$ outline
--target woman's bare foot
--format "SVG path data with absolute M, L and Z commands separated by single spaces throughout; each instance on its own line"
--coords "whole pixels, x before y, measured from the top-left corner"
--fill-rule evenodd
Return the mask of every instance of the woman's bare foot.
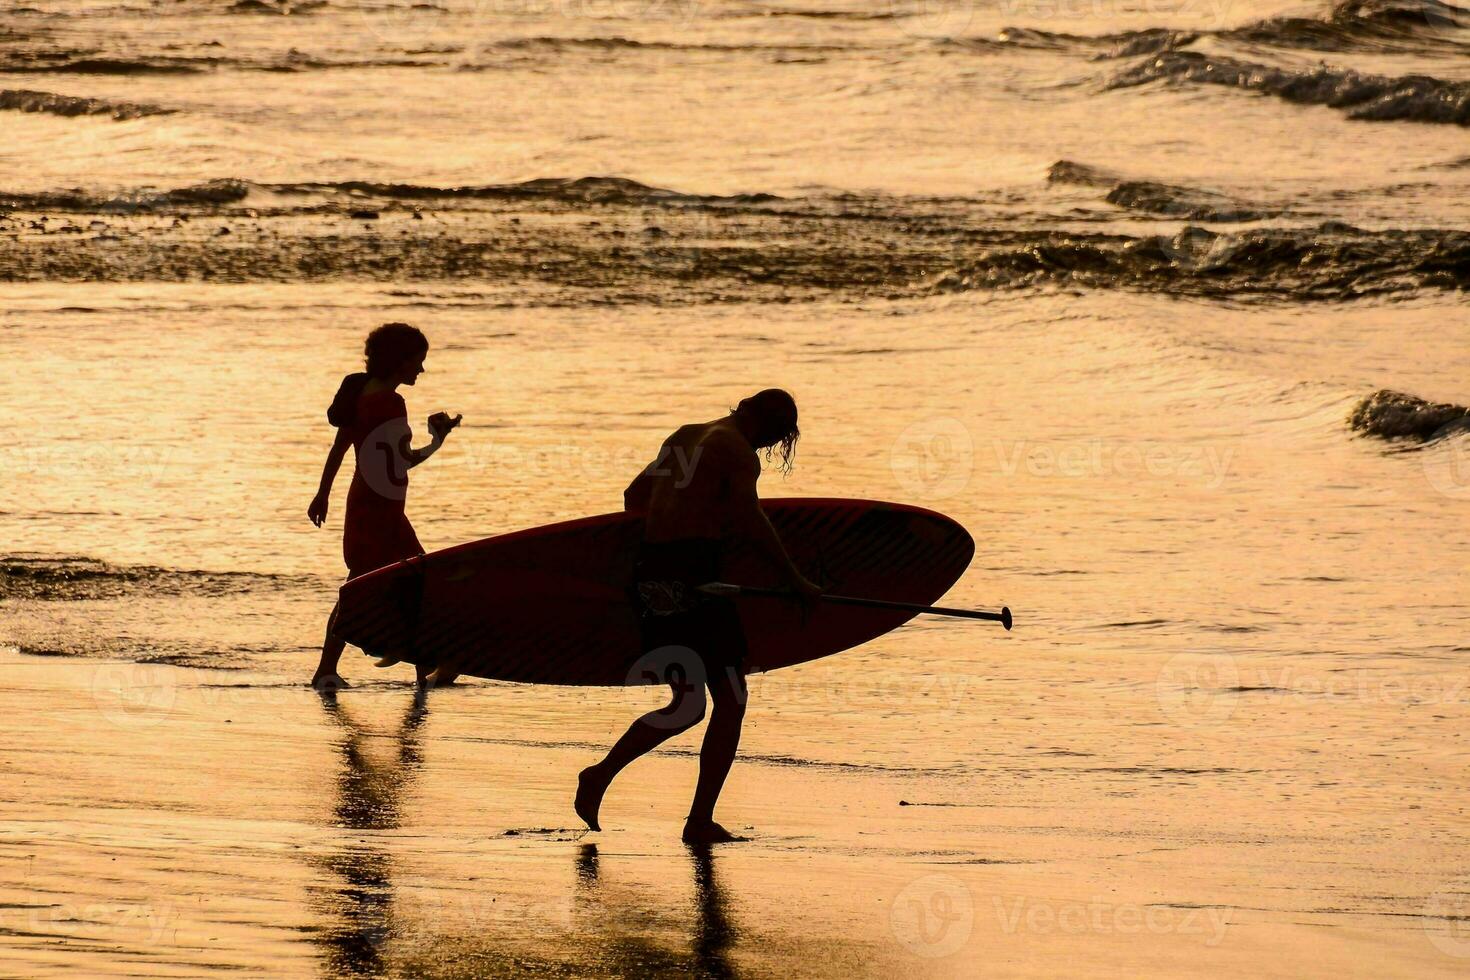
M 594 765 L 583 770 L 579 773 L 577 790 L 574 803 L 574 808 L 578 816 L 594 831 L 600 831 L 599 816 L 600 805 L 609 783 L 600 770 L 598 766 Z
M 441 667 L 426 674 L 420 673 L 420 686 L 427 688 L 435 688 L 451 686 L 455 684 L 459 674 Z
M 686 822 L 682 835 L 683 843 L 701 845 L 719 843 L 749 841 L 749 838 L 733 834 L 713 820 L 696 820 L 689 818 Z
M 331 693 L 351 687 L 343 678 L 334 671 L 318 671 L 311 681 L 311 686 L 319 692 L 324 693 Z

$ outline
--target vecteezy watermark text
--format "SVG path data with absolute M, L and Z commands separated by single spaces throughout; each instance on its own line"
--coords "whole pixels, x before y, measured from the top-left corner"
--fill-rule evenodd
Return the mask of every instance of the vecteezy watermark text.
M 1203 946 L 1216 947 L 1224 940 L 1228 925 L 1228 910 L 1215 907 L 1120 903 L 1097 898 L 1084 901 L 1053 901 L 1024 896 L 992 896 L 992 907 L 1002 929 L 1007 934 L 1019 933 L 1077 935 L 1167 935 L 1203 937 Z
M 889 467 L 896 481 L 906 492 L 921 499 L 940 500 L 962 494 L 970 488 L 977 472 L 997 473 L 1006 478 L 1024 475 L 1041 479 L 1157 479 L 1192 482 L 1211 492 L 1225 486 L 1238 447 L 1232 443 L 1152 442 L 1098 438 L 1063 442 L 996 438 L 978 439 L 968 422 L 952 416 L 923 418 L 902 429 L 890 448 Z
M 1140 476 L 1197 480 L 1207 489 L 1214 490 L 1223 486 L 1235 454 L 1235 446 L 1208 444 L 1189 445 L 1133 442 L 1113 442 L 1097 439 L 1058 444 L 994 439 L 990 446 L 997 471 L 1008 477 L 1022 473 L 1043 478 L 1091 478 L 1111 476 Z

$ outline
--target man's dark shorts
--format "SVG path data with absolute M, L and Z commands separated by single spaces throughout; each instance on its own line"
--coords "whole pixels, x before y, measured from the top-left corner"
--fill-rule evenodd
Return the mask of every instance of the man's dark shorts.
M 643 653 L 673 646 L 689 648 L 697 654 L 708 679 L 732 669 L 743 676 L 747 645 L 734 600 L 701 593 L 697 587 L 720 580 L 723 541 L 713 538 L 692 538 L 665 542 L 643 542 L 634 566 L 632 597 L 639 616 Z

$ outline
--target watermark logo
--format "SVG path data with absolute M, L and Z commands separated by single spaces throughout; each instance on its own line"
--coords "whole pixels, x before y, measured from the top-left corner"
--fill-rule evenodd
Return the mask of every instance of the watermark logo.
M 953 39 L 963 37 L 973 24 L 975 17 L 975 0 L 893 0 L 891 11 L 905 33 L 915 37 L 928 39 L 943 38 Z
M 1159 236 L 1157 240 L 1161 251 L 1172 266 L 1190 273 L 1225 267 L 1239 250 L 1242 241 L 1237 236 L 1226 234 L 1217 234 L 1196 226 L 1187 226 L 1173 237 Z
M 64 442 L 47 446 L 12 447 L 0 453 L 0 465 L 16 477 L 75 482 L 85 480 L 97 483 L 127 483 L 135 486 L 156 486 L 169 478 L 171 468 L 180 463 L 180 453 L 165 446 L 143 445 L 100 444 L 71 448 Z
M 1470 11 L 1466 11 L 1463 6 L 1442 2 L 1438 0 L 1411 0 L 1405 7 L 1409 8 L 1418 7 L 1417 11 L 1412 11 L 1421 15 L 1428 30 L 1437 35 L 1450 38 L 1461 44 L 1470 44 Z M 1408 11 L 1401 11 L 1404 15 L 1400 23 L 1411 23 L 1413 18 Z
M 399 417 L 385 421 L 374 429 L 364 438 L 356 457 L 357 473 L 369 489 L 382 499 L 390 501 L 404 501 L 407 495 L 408 481 L 408 465 L 407 452 L 410 447 L 411 431 L 405 418 Z
M 694 283 L 702 282 L 711 273 L 723 268 L 720 258 L 721 249 L 726 248 L 728 217 L 710 206 L 669 211 L 662 219 L 653 219 L 636 233 L 644 249 L 645 261 L 674 276 L 687 278 Z M 759 277 L 760 269 L 749 269 L 746 274 Z
M 1079 479 L 1114 477 L 1168 479 L 1197 483 L 1209 490 L 1218 490 L 1224 486 L 1234 459 L 1234 445 L 1125 442 L 1115 443 L 1098 439 L 1056 444 L 994 439 L 991 447 L 997 471 L 1008 478 L 1023 473 L 1031 477 Z
M 477 22 L 483 8 L 494 4 L 477 2 L 451 11 L 445 4 L 420 0 L 358 0 L 350 9 L 351 21 L 363 34 L 383 44 L 407 52 L 417 52 L 430 48 L 449 33 L 447 23 L 451 18 L 468 16 Z M 473 36 L 476 31 L 464 31 L 460 36 Z
M 1155 697 L 1163 714 L 1175 724 L 1188 727 L 1208 727 L 1222 724 L 1229 720 L 1236 710 L 1235 689 L 1240 687 L 1240 672 L 1235 658 L 1227 654 L 1202 654 L 1184 653 L 1170 658 L 1159 672 L 1155 684 Z
M 1443 426 L 1434 433 L 1419 453 L 1426 478 L 1435 491 L 1446 497 L 1459 500 L 1470 499 L 1470 421 L 1460 419 Z
M 98 667 L 92 678 L 92 696 L 104 718 L 118 727 L 133 728 L 156 725 L 167 718 L 176 700 L 177 692 L 172 671 L 156 664 L 105 664 Z
M 164 905 L 136 905 L 117 902 L 98 901 L 83 903 L 70 902 L 13 910 L 0 909 L 0 928 L 36 936 L 59 937 L 62 942 L 106 943 L 117 948 L 155 946 L 174 937 L 179 927 L 177 908 Z
M 1424 930 L 1430 942 L 1441 952 L 1456 958 L 1470 958 L 1470 877 L 1462 877 L 1433 893 L 1425 904 L 1424 911 L 1425 919 Z
M 937 500 L 951 497 L 965 490 L 971 479 L 974 467 L 974 441 L 968 428 L 959 418 L 942 417 L 915 422 L 903 430 L 895 441 L 890 452 L 890 468 L 900 486 L 909 494 L 922 499 Z
M 922 698 L 927 717 L 944 717 L 972 712 L 977 688 L 983 682 L 974 675 L 945 672 L 938 672 L 918 678 L 909 670 L 866 670 L 859 673 L 848 673 L 824 677 L 789 671 L 771 671 L 752 674 L 747 679 L 751 693 L 761 701 L 778 702 L 787 707 L 803 706 L 818 707 L 830 710 L 855 711 L 876 710 L 908 698 Z
M 672 690 L 674 696 L 667 707 L 653 714 L 651 721 L 656 727 L 683 730 L 695 725 L 705 715 L 704 691 L 707 680 L 707 670 L 703 659 L 693 649 L 678 645 L 668 645 L 651 650 L 638 658 L 628 672 L 626 682 L 628 686 L 651 685 L 666 685 Z
M 1194 483 L 1212 491 L 1222 489 L 1229 477 L 1237 449 L 1233 444 L 1116 442 L 1097 439 L 1058 443 L 991 438 L 983 465 L 1004 477 L 1027 476 L 1046 479 L 1098 479 L 1114 477 L 1164 479 Z M 939 417 L 914 422 L 900 433 L 890 448 L 890 468 L 900 486 L 910 495 L 931 500 L 953 497 L 969 487 L 977 464 L 977 448 L 969 427 L 959 418 Z
M 573 930 L 578 926 L 576 900 L 572 895 L 548 895 L 535 900 L 524 894 L 505 893 L 476 888 L 459 890 L 429 879 L 412 879 L 398 885 L 397 892 L 405 906 L 412 909 L 414 918 L 430 922 L 444 935 L 469 935 L 491 930 L 518 930 L 534 934 L 549 927 L 566 930 Z
M 535 33 L 528 26 L 536 23 L 578 21 L 595 23 L 600 21 L 687 22 L 704 14 L 703 0 L 357 0 L 351 10 L 352 22 L 365 34 L 388 47 L 414 54 L 451 53 L 449 48 L 479 43 L 483 54 L 498 41 L 515 41 L 518 34 Z
M 1022 932 L 1039 935 L 1141 935 L 1202 936 L 1204 946 L 1214 948 L 1224 940 L 1228 924 L 1228 910 L 1210 907 L 1117 903 L 1095 898 L 1089 901 L 1051 901 L 1022 896 L 1010 900 L 997 895 L 993 899 L 994 910 L 1003 932 L 1010 934 Z
M 1007 23 L 1031 26 L 1039 22 L 1094 22 L 1101 19 L 1116 19 L 1136 14 L 1140 8 L 1147 10 L 1155 21 L 1185 22 L 1203 27 L 1219 28 L 1238 22 L 1240 16 L 1236 0 L 1151 0 L 1142 8 L 1129 0 L 1002 0 L 997 8 Z M 1069 30 L 1076 33 L 1082 30 L 1074 27 Z
M 962 881 L 952 875 L 936 874 L 920 878 L 910 883 L 897 894 L 890 910 L 890 925 L 897 941 L 915 955 L 927 958 L 939 958 L 952 955 L 966 946 L 973 930 L 975 910 L 970 891 Z

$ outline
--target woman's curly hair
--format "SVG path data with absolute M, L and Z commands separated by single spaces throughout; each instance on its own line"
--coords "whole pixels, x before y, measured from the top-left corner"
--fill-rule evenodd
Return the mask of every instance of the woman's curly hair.
M 406 323 L 396 322 L 382 325 L 369 333 L 364 344 L 365 372 L 352 373 L 344 377 L 327 413 L 329 423 L 339 428 L 352 422 L 355 416 L 356 402 L 370 378 L 384 378 L 406 360 L 424 356 L 430 348 L 427 339 L 421 331 Z
M 406 323 L 396 322 L 385 324 L 371 331 L 366 339 L 364 347 L 366 374 L 380 379 L 384 378 L 406 360 L 427 354 L 429 347 L 428 340 L 420 330 Z

